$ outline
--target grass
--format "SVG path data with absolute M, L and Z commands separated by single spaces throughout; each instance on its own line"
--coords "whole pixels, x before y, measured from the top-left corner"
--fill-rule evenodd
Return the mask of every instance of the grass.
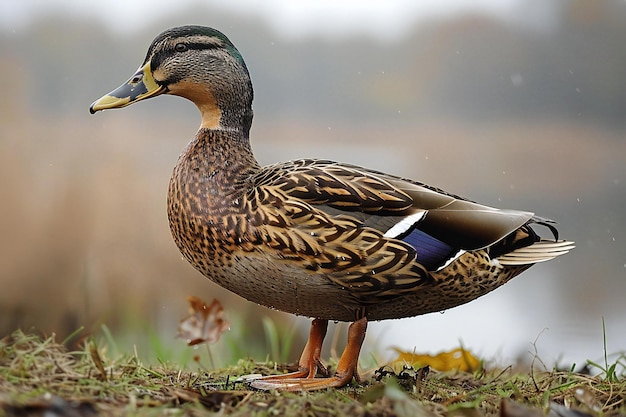
M 437 416 L 450 415 L 475 416 L 508 415 L 537 412 L 541 414 L 551 409 L 563 415 L 568 411 L 575 410 L 591 415 L 613 416 L 626 414 L 626 359 L 623 353 L 613 362 L 600 366 L 590 363 L 599 373 L 595 376 L 569 371 L 530 372 L 513 368 L 482 370 L 475 373 L 449 372 L 407 368 L 399 372 L 383 367 L 364 379 L 364 383 L 327 391 L 304 393 L 255 392 L 237 378 L 242 375 L 280 372 L 286 367 L 272 362 L 258 363 L 252 360 L 242 359 L 235 365 L 214 371 L 181 369 L 173 364 L 161 363 L 157 366 L 145 366 L 136 353 L 116 354 L 115 340 L 105 330 L 102 343 L 90 338 L 85 341 L 80 349 L 71 351 L 52 337 L 45 338 L 16 331 L 0 341 L 0 415 L 10 416 L 49 412 L 61 415 L 152 415 L 201 416 L 218 412 L 224 415 L 350 416 Z
M 621 368 L 622 370 L 626 368 L 626 357 L 624 353 L 618 356 L 614 363 L 610 363 L 608 357 L 606 330 L 605 321 L 603 317 L 602 322 L 603 337 L 604 355 L 604 366 L 598 364 L 592 361 L 588 360 L 587 363 L 590 366 L 600 370 L 605 380 L 612 382 L 617 382 L 620 380 L 620 376 L 617 371 Z

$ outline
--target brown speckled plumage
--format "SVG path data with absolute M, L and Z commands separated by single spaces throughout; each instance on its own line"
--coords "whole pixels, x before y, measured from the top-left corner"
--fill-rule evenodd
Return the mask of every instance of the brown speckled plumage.
M 126 84 L 92 104 L 91 111 L 124 106 L 165 92 L 191 99 L 202 112 L 202 127 L 181 155 L 171 178 L 168 196 L 168 214 L 173 237 L 184 257 L 206 277 L 249 300 L 279 310 L 315 318 L 309 340 L 300 361 L 300 371 L 287 376 L 265 378 L 252 383 L 256 388 L 309 389 L 346 385 L 356 374 L 355 368 L 367 321 L 414 316 L 458 306 L 492 291 L 537 262 L 545 261 L 568 252 L 574 244 L 558 239 L 553 223 L 525 212 L 487 207 L 417 182 L 350 165 L 329 161 L 305 159 L 262 167 L 255 160 L 248 139 L 252 118 L 252 86 L 243 58 L 226 37 L 214 29 L 192 26 L 170 29 L 155 39 L 141 68 Z M 328 320 L 352 321 L 348 344 L 334 377 L 321 380 L 313 378 L 321 366 L 319 356 Z M 545 225 L 554 235 L 553 241 L 539 238 L 532 226 Z

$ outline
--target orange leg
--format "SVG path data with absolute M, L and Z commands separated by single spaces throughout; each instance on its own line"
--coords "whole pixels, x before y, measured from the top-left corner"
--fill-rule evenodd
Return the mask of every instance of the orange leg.
M 308 339 L 299 361 L 299 372 L 307 372 L 306 376 L 309 378 L 314 378 L 318 370 L 325 376 L 328 374 L 326 369 L 320 359 L 323 342 L 327 332 L 328 320 L 314 319 L 312 322 Z
M 327 332 L 328 320 L 314 319 L 312 322 L 308 339 L 300 358 L 298 371 L 293 372 L 280 375 L 273 375 L 256 379 L 252 384 L 253 387 L 261 389 L 272 389 L 276 387 L 262 388 L 267 384 L 275 384 L 277 381 L 285 379 L 314 378 L 319 368 L 322 374 L 327 375 L 327 372 L 320 359 L 323 342 Z
M 339 361 L 335 375 L 329 378 L 313 378 L 318 368 L 323 368 L 319 359 L 322 344 L 326 331 L 327 320 L 313 320 L 309 338 L 300 360 L 300 370 L 289 374 L 265 377 L 252 381 L 251 386 L 258 389 L 269 390 L 274 389 L 286 391 L 293 391 L 312 390 L 343 386 L 349 383 L 354 376 L 358 379 L 357 369 L 358 359 L 367 328 L 367 319 L 364 317 L 352 323 L 348 331 L 348 343 Z

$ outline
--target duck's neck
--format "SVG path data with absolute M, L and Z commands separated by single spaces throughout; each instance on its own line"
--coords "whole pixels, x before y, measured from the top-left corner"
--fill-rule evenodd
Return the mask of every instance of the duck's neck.
M 240 131 L 234 130 L 217 130 L 201 128 L 179 158 L 171 179 L 168 197 L 168 212 L 170 216 L 189 215 L 197 214 L 205 217 L 218 216 L 234 208 L 240 199 L 242 191 L 242 182 L 250 175 L 260 168 L 253 155 L 247 135 Z
M 200 85 L 190 88 L 178 94 L 192 101 L 198 108 L 202 116 L 201 129 L 214 130 L 218 131 L 222 130 L 237 129 L 241 129 L 245 137 L 248 137 L 252 122 L 253 117 L 252 102 L 252 88 L 250 84 L 248 89 L 233 95 L 229 94 L 223 94 L 216 96 L 205 86 Z

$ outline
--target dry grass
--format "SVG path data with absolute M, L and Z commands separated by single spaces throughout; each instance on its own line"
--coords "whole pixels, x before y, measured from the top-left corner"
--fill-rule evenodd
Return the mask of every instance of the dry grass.
M 541 415 L 549 410 L 560 415 L 600 415 L 609 416 L 626 414 L 626 378 L 623 357 L 619 358 L 610 375 L 606 373 L 596 376 L 560 371 L 523 373 L 512 369 L 482 371 L 474 374 L 455 372 L 440 373 L 432 371 L 407 369 L 397 374 L 381 368 L 362 385 L 311 393 L 282 393 L 254 391 L 236 379 L 242 374 L 275 372 L 276 366 L 270 363 L 259 364 L 249 360 L 240 360 L 236 366 L 212 372 L 197 372 L 179 369 L 174 365 L 144 366 L 135 354 L 110 359 L 106 347 L 88 339 L 80 350 L 69 351 L 52 337 L 46 339 L 16 331 L 0 341 L 0 416 L 42 415 L 48 412 L 66 416 L 83 415 L 161 415 L 165 414 L 199 416 L 218 411 L 223 415 L 283 415 L 332 416 L 341 415 L 364 416 L 460 415 L 473 416 L 506 415 Z

